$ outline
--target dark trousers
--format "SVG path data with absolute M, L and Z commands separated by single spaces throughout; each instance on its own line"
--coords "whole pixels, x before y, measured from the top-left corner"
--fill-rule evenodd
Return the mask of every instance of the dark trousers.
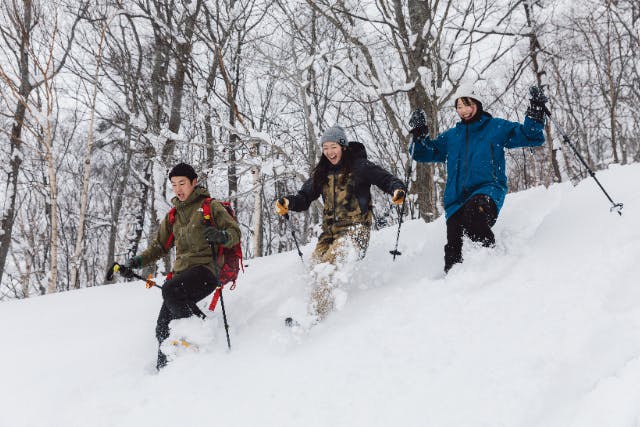
M 483 246 L 488 247 L 495 245 L 495 236 L 490 228 L 495 224 L 497 217 L 497 209 L 495 204 L 489 196 L 483 195 L 475 195 L 470 199 L 453 215 L 447 221 L 447 243 L 444 248 L 445 254 L 445 272 L 448 272 L 454 264 L 462 262 L 462 256 L 463 236 L 466 235 L 474 242 L 480 242 Z
M 217 281 L 213 273 L 209 269 L 204 266 L 195 266 L 176 275 L 164 283 L 162 290 L 163 302 L 157 321 L 156 330 L 156 335 L 159 345 L 170 335 L 169 325 L 172 320 L 189 317 L 195 315 L 204 318 L 204 313 L 198 308 L 196 303 L 214 291 L 217 285 Z M 157 368 L 159 369 L 165 366 L 167 362 L 166 356 L 159 348 L 158 353 Z

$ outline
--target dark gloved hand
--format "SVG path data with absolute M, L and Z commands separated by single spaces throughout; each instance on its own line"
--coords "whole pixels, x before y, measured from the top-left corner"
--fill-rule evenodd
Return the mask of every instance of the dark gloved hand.
M 226 244 L 229 240 L 229 235 L 227 231 L 218 229 L 214 227 L 209 226 L 205 228 L 204 233 L 203 233 L 206 240 L 211 244 Z
M 130 269 L 133 269 L 142 267 L 142 257 L 138 255 L 137 255 L 130 258 L 126 261 L 125 266 L 126 267 Z
M 428 135 L 428 129 L 426 125 L 426 117 L 424 111 L 421 109 L 417 109 L 413 111 L 413 112 L 409 121 L 410 132 L 412 135 L 414 140 L 424 137 Z
M 127 259 L 124 265 L 121 266 L 119 272 L 123 277 L 128 278 L 132 278 L 136 275 L 133 269 L 140 268 L 142 265 L 142 257 L 137 255 Z
M 526 112 L 526 116 L 530 117 L 531 119 L 544 124 L 544 118 L 545 114 L 546 104 L 548 101 L 548 97 L 544 93 L 542 86 L 531 86 L 529 90 L 530 96 L 530 105 Z

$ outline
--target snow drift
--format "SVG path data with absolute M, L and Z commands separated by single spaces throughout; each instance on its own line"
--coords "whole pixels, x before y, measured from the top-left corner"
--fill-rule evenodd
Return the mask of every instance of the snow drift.
M 228 352 L 219 308 L 205 322 L 195 319 L 175 322 L 180 334 L 191 334 L 201 347 L 198 352 L 185 351 L 159 375 L 154 372 L 156 349 L 154 330 L 161 293 L 138 282 L 89 289 L 0 304 L 0 382 L 0 426 L 155 426 L 200 425 L 247 426 L 581 426 L 636 426 L 640 424 L 640 181 L 640 164 L 612 168 L 597 175 L 615 200 L 626 203 L 622 217 L 608 211 L 608 202 L 590 178 L 576 187 L 564 184 L 509 195 L 495 228 L 497 248 L 485 249 L 465 243 L 465 262 L 443 276 L 444 218 L 427 225 L 419 219 L 403 225 L 400 248 L 404 254 L 392 263 L 389 251 L 395 243 L 395 227 L 373 233 L 367 259 L 355 265 L 338 310 L 323 323 L 304 333 L 283 327 L 285 316 L 305 313 L 307 275 L 295 251 L 251 261 L 236 290 L 224 293 L 233 350 Z M 303 247 L 306 259 L 314 246 Z

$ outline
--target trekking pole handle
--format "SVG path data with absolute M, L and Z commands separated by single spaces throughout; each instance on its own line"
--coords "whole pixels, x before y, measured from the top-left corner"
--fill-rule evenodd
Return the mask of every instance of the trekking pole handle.
M 120 264 L 116 262 L 112 267 L 113 272 L 122 274 L 120 271 L 124 269 L 129 270 L 133 270 Z M 132 271 L 132 277 L 142 280 L 148 280 Z

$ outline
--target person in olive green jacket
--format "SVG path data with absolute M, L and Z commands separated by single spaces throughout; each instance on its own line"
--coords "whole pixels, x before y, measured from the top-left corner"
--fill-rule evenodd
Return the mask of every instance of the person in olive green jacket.
M 309 311 L 318 321 L 323 320 L 334 307 L 334 291 L 337 287 L 336 273 L 349 263 L 363 258 L 368 246 L 372 221 L 372 202 L 370 188 L 373 184 L 392 196 L 392 203 L 400 205 L 404 202 L 406 190 L 404 183 L 384 169 L 368 160 L 364 145 L 355 141 L 348 142 L 345 131 L 339 126 L 333 126 L 326 130 L 321 137 L 322 155 L 311 176 L 296 194 L 288 195 L 277 200 L 275 206 L 278 215 L 287 215 L 289 210 L 303 211 L 309 208 L 310 204 L 321 196 L 324 203 L 322 229 L 311 260 L 314 267 L 324 263 L 327 267 L 316 279 L 312 290 Z
M 196 303 L 213 292 L 218 284 L 211 245 L 231 247 L 240 241 L 241 233 L 238 224 L 218 201 L 211 200 L 211 213 L 215 227 L 203 220 L 202 204 L 205 199 L 210 197 L 208 191 L 197 184 L 197 174 L 189 164 L 179 163 L 168 173 L 175 196 L 171 203 L 176 207 L 175 221 L 171 227 L 167 214 L 162 222 L 155 238 L 149 247 L 142 253 L 128 260 L 123 271 L 126 275 L 133 268 L 139 268 L 150 264 L 166 255 L 172 246 L 176 247 L 176 256 L 173 268 L 173 277 L 165 282 L 162 289 L 163 303 L 157 320 L 156 335 L 160 346 L 169 335 L 169 324 L 172 320 L 196 315 L 205 317 Z M 167 364 L 167 357 L 159 347 L 156 367 L 159 370 Z M 175 239 L 167 245 L 172 230 Z M 219 265 L 223 264 L 224 260 L 219 259 Z

